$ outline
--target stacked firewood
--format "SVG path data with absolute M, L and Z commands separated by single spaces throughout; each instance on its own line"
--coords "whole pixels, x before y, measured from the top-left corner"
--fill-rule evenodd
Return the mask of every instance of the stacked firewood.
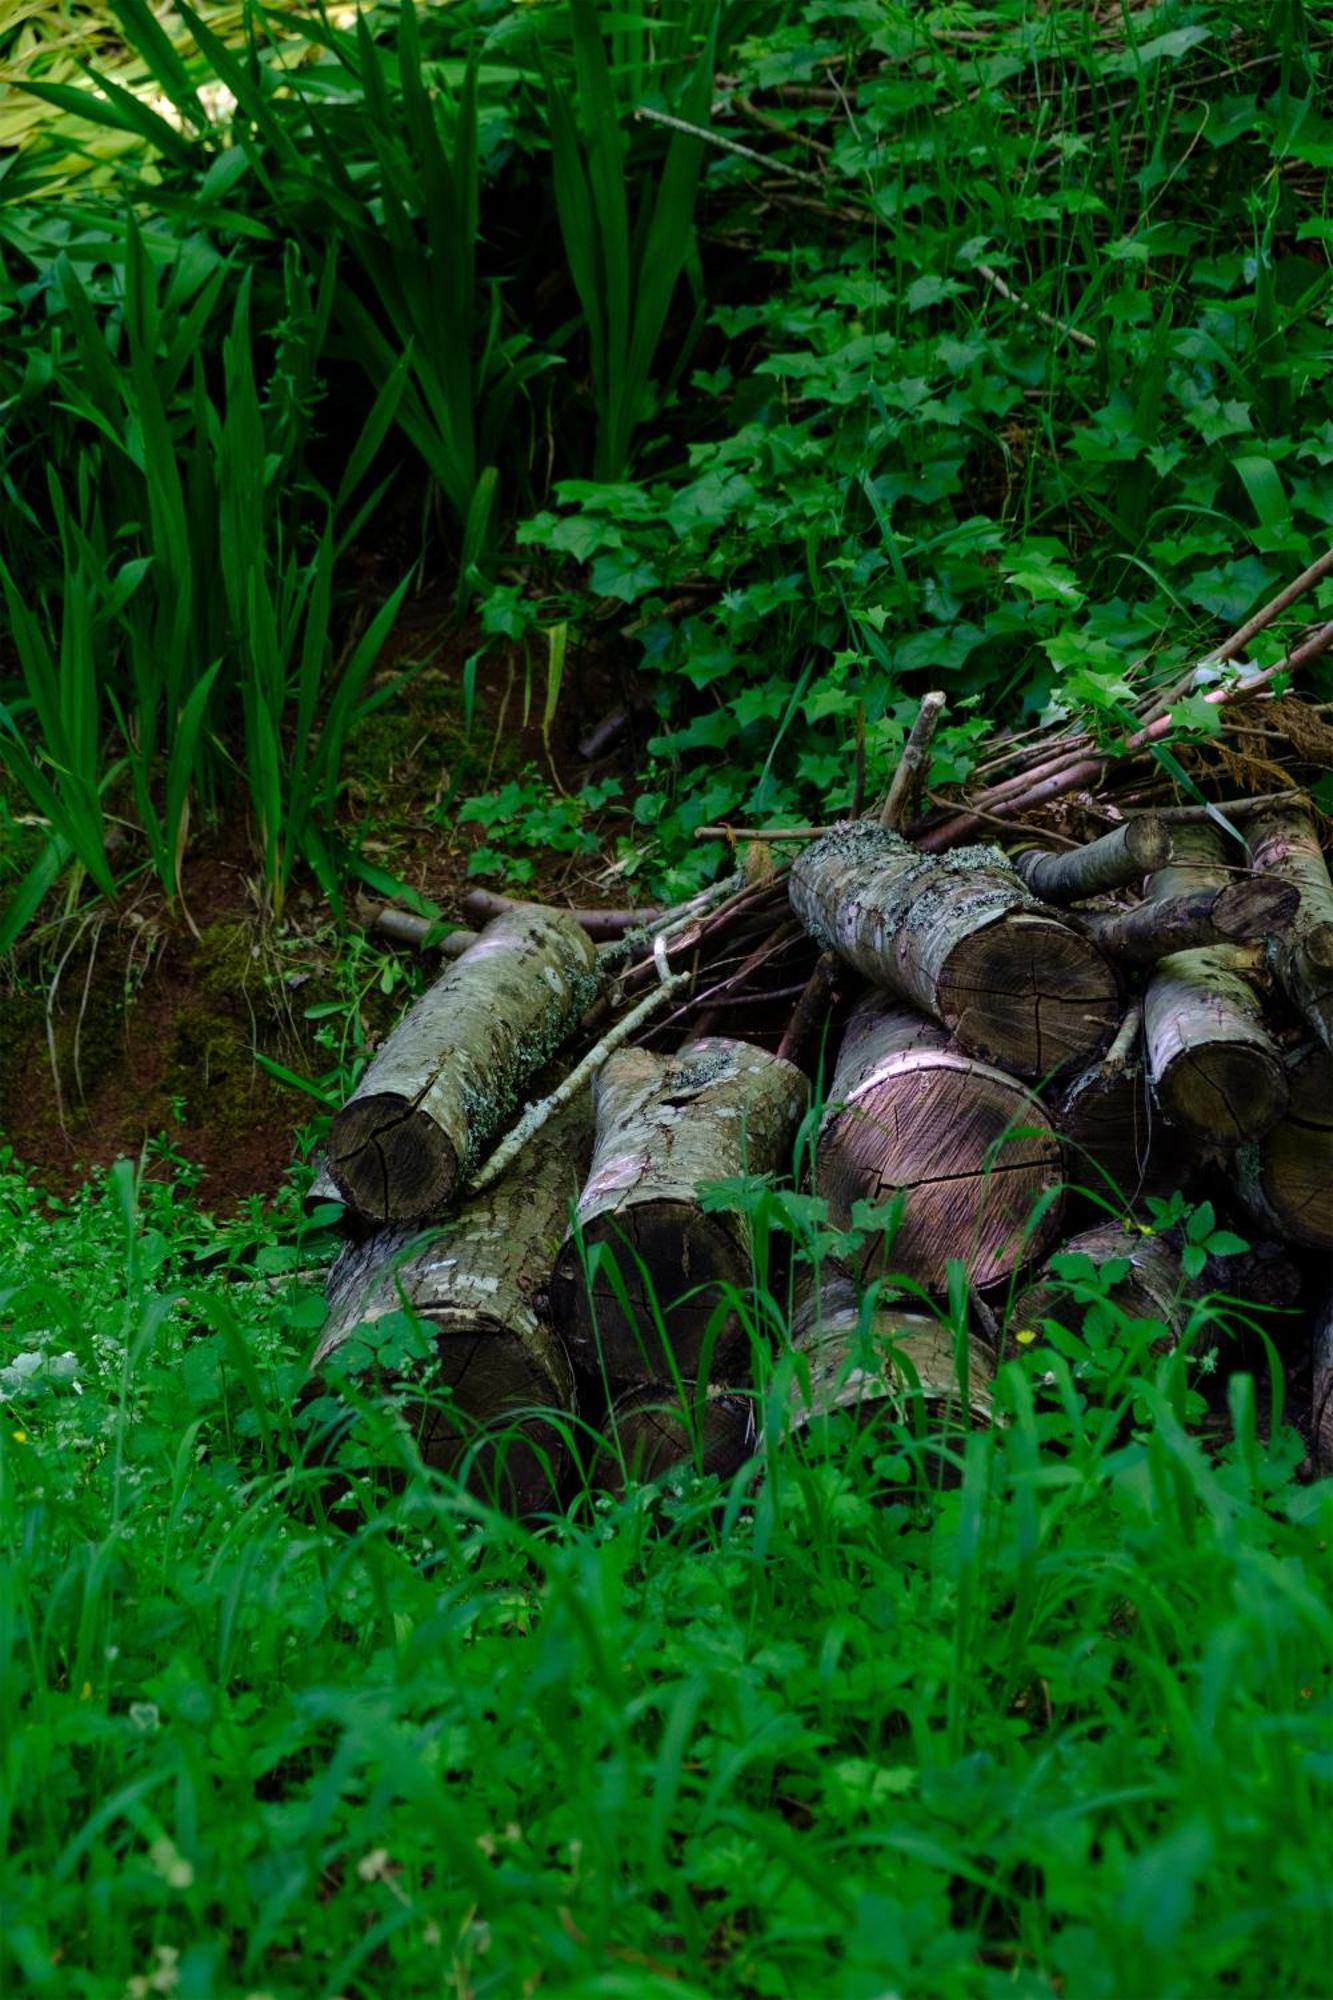
M 882 811 L 828 827 L 741 836 L 749 871 L 674 912 L 569 912 L 480 898 L 484 923 L 387 1040 L 332 1126 L 321 1196 L 343 1201 L 351 1237 L 329 1280 L 329 1317 L 312 1369 L 399 1390 L 382 1335 L 389 1315 L 404 1314 L 428 1334 L 429 1360 L 414 1379 L 422 1455 L 444 1468 L 481 1466 L 496 1439 L 488 1475 L 523 1512 L 552 1503 L 578 1435 L 607 1439 L 591 1466 L 605 1484 L 702 1454 L 706 1467 L 733 1469 L 753 1450 L 757 1306 L 747 1188 L 804 1179 L 849 1249 L 842 1265 L 792 1273 L 790 1422 L 797 1427 L 838 1410 L 864 1415 L 911 1392 L 958 1421 L 984 1422 L 1005 1341 L 1070 1312 L 1049 1259 L 1073 1251 L 1124 1270 L 1112 1294 L 1125 1313 L 1187 1337 L 1205 1288 L 1285 1314 L 1304 1340 L 1313 1449 L 1333 1453 L 1333 1307 L 1319 1304 L 1333 1245 L 1333 896 L 1311 784 L 1333 730 L 1271 670 L 1212 688 L 1229 725 L 1172 767 L 1169 786 L 1140 762 L 1169 719 L 1152 705 L 1117 763 L 1080 740 L 1013 747 L 1014 768 L 969 801 L 922 814 L 919 789 L 941 700 L 929 696 Z M 1179 1189 L 1206 1200 L 1253 1248 L 1200 1272 L 1183 1236 L 1148 1229 L 1145 1198 Z

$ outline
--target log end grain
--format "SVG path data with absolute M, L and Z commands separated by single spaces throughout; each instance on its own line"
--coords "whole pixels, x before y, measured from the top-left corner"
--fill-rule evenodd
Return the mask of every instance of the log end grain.
M 1298 885 L 1275 876 L 1253 875 L 1243 877 L 1219 892 L 1212 905 L 1211 918 L 1219 936 L 1231 941 L 1250 942 L 1266 939 L 1289 928 L 1299 909 L 1300 897 Z M 1330 940 L 1333 941 L 1333 926 L 1329 926 Z
M 1287 1242 L 1315 1249 L 1333 1252 L 1333 1055 L 1317 1044 L 1301 1052 L 1289 1063 L 1290 1097 L 1287 1113 L 1241 1163 L 1241 1182 L 1258 1200 L 1252 1202 Z
M 445 1131 L 423 1111 L 397 1093 L 378 1093 L 352 1099 L 334 1119 L 329 1138 L 328 1167 L 339 1193 L 359 1214 L 379 1225 L 423 1219 L 442 1210 L 457 1184 L 462 1167 L 456 1150 Z
M 1156 1093 L 1163 1112 L 1171 1122 L 1219 1147 L 1236 1146 L 1268 1133 L 1282 1117 L 1288 1094 L 1286 1074 L 1278 1053 L 1255 1043 L 1219 1040 L 1188 1047 L 1156 1077 Z
M 1089 1061 L 1113 1034 L 1122 1013 L 1115 973 L 1096 945 L 1056 918 L 1032 911 L 1016 911 L 960 940 L 950 954 L 938 984 L 940 1014 L 964 1048 L 1024 1078 L 1044 1078 Z
M 637 1202 L 590 1218 L 582 1230 L 582 1256 L 576 1239 L 563 1246 L 552 1277 L 550 1298 L 553 1318 L 577 1366 L 604 1371 L 612 1381 L 650 1383 L 677 1374 L 686 1378 L 723 1374 L 746 1344 L 740 1316 L 725 1301 L 724 1287 L 744 1290 L 751 1273 L 736 1232 L 720 1216 L 703 1212 L 686 1201 L 663 1199 Z M 589 1277 L 585 1275 L 585 1260 L 596 1260 Z
M 607 1424 L 609 1437 L 593 1464 L 593 1482 L 618 1495 L 633 1485 L 653 1482 L 688 1468 L 729 1480 L 745 1462 L 754 1447 L 754 1405 L 750 1397 L 713 1388 L 700 1408 L 691 1385 L 685 1385 L 684 1399 L 667 1384 L 656 1383 L 632 1390 L 613 1405 Z
M 1051 1200 L 1034 1233 L 1029 1226 L 1039 1197 L 1053 1195 L 1063 1179 L 1062 1147 L 1041 1106 L 1014 1079 L 956 1053 L 911 1048 L 889 1056 L 845 1102 L 832 1105 L 820 1133 L 816 1179 L 837 1227 L 849 1227 L 856 1201 L 886 1202 L 902 1192 L 902 1219 L 894 1235 L 871 1235 L 862 1254 L 861 1277 L 893 1272 L 938 1291 L 946 1287 L 948 1260 L 964 1258 L 978 1287 L 1000 1280 L 1026 1255 L 1040 1253 L 1057 1227 L 1059 1200 Z

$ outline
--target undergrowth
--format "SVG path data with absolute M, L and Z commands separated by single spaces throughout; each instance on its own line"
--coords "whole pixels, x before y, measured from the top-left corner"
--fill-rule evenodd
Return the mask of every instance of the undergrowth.
M 1333 1486 L 1297 1483 L 1300 1443 L 1277 1410 L 1260 1426 L 1251 1376 L 1231 1375 L 1228 1443 L 1193 1436 L 1188 1364 L 1149 1326 L 1072 1316 L 1068 1339 L 1001 1368 L 995 1427 L 935 1442 L 910 1419 L 787 1438 L 780 1364 L 760 1400 L 760 1455 L 728 1486 L 684 1472 L 616 1501 L 575 1486 L 560 1512 L 520 1526 L 422 1465 L 393 1409 L 367 1412 L 362 1452 L 334 1473 L 307 1450 L 297 1392 L 320 1319 L 325 1216 L 304 1223 L 294 1202 L 219 1225 L 196 1210 L 170 1158 L 117 1167 L 68 1204 L 44 1202 L 10 1160 L 3 1171 L 0 1675 L 11 1725 L 0 1753 L 0 1818 L 10 1857 L 0 1894 L 0 1950 L 25 1991 L 63 1996 L 469 1994 L 846 1996 L 1318 1994 L 1333 1938 L 1322 1835 L 1331 1803 Z

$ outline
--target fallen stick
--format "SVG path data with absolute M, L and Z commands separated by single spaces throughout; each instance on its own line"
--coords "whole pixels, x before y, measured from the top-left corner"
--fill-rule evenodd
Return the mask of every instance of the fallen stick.
M 808 1102 L 808 1083 L 792 1065 L 748 1043 L 712 1037 L 693 1042 L 668 1059 L 641 1048 L 621 1048 L 605 1063 L 595 1085 L 596 1140 L 591 1171 L 580 1197 L 575 1226 L 561 1250 L 550 1285 L 553 1316 L 576 1362 L 624 1383 L 723 1375 L 745 1347 L 745 1326 L 727 1292 L 743 1293 L 752 1279 L 747 1219 L 738 1207 L 703 1207 L 700 1184 L 787 1171 L 796 1130 Z
M 377 1224 L 418 1220 L 440 1212 L 519 1102 L 524 1084 L 564 1041 L 599 990 L 597 948 L 571 916 L 535 908 L 506 913 L 412 1006 L 371 1063 L 354 1095 L 334 1118 L 328 1139 L 328 1166 L 341 1196 L 358 1214 Z
M 858 1006 L 844 1036 L 817 1147 L 816 1190 L 827 1199 L 835 1227 L 853 1228 L 856 1204 L 902 1197 L 901 1218 L 893 1234 L 869 1233 L 857 1266 L 861 1279 L 886 1273 L 910 1278 L 933 1292 L 946 1288 L 949 1261 L 964 1257 L 979 1288 L 1006 1277 L 1026 1257 L 1042 1253 L 1058 1227 L 1063 1166 L 1061 1145 L 1041 1104 L 1016 1080 L 954 1048 L 942 1030 L 875 994 Z
M 641 909 L 591 908 L 560 910 L 575 922 L 595 941 L 608 941 L 620 938 L 631 931 L 652 926 L 672 914 L 663 908 L 646 907 Z M 517 910 L 558 907 L 525 902 L 490 890 L 474 888 L 464 892 L 461 905 L 466 914 L 484 923 Z
M 368 917 L 365 927 L 369 931 L 385 937 L 391 942 L 410 946 L 420 949 L 425 947 L 426 941 L 438 927 L 438 922 L 385 904 Z M 477 941 L 478 932 L 463 928 L 455 928 L 438 939 L 436 945 L 442 957 L 450 959 L 459 957 Z
M 1160 960 L 1144 997 L 1145 1044 L 1156 1099 L 1171 1121 L 1213 1146 L 1228 1147 L 1259 1137 L 1281 1118 L 1287 1099 L 1287 1081 L 1279 1051 L 1267 1029 L 1251 979 L 1262 957 L 1255 947 L 1232 944 L 1176 953 Z M 1154 873 L 1149 885 L 1149 901 L 1165 905 L 1197 888 L 1223 890 L 1232 884 L 1220 835 L 1209 825 L 1179 827 L 1173 839 L 1173 864 Z
M 985 818 L 1012 819 L 1086 785 L 1097 785 L 1111 761 L 1121 761 L 1169 735 L 1173 726 L 1169 714 L 1163 714 L 1132 732 L 1115 755 L 1092 752 L 1089 739 L 1045 763 L 987 790 L 957 815 L 923 831 L 917 843 L 927 852 L 937 852 L 973 837 Z M 1279 675 L 1298 671 L 1333 646 L 1333 621 L 1329 621 L 1281 661 L 1225 686 L 1206 690 L 1201 698 L 1210 705 L 1219 706 L 1247 698 L 1269 686 Z
M 789 876 L 790 902 L 812 935 L 878 986 L 897 994 L 951 1029 L 966 1050 L 1024 1076 L 1044 1076 L 1086 1059 L 1111 1035 L 1120 1015 L 1115 974 L 1094 943 L 1038 904 L 996 848 L 977 848 L 942 857 L 923 856 L 895 833 L 861 822 L 837 827 L 798 855 Z
M 880 826 L 901 833 L 914 821 L 920 809 L 920 802 L 930 761 L 933 740 L 946 705 L 946 697 L 942 691 L 931 691 L 923 697 L 907 738 L 878 817 Z
M 475 1174 L 469 1191 L 474 1195 L 493 1185 L 512 1165 L 541 1129 L 589 1085 L 610 1055 L 632 1037 L 644 1023 L 671 998 L 690 983 L 688 974 L 671 975 L 608 1030 L 549 1095 L 528 1107 L 518 1123 Z

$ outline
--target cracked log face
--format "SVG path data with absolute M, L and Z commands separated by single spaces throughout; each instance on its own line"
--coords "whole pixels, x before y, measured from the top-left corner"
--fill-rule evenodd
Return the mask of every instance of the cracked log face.
M 1079 1233 L 1062 1245 L 1058 1255 L 1085 1255 L 1099 1268 L 1123 1259 L 1129 1268 L 1108 1294 L 1110 1302 L 1129 1319 L 1156 1322 L 1168 1329 L 1172 1344 L 1178 1340 L 1189 1313 L 1188 1287 L 1183 1284 L 1179 1247 L 1166 1238 L 1127 1233 L 1118 1223 L 1106 1222 Z M 1049 1267 L 1017 1298 L 1008 1322 L 1014 1330 L 1039 1329 L 1046 1318 L 1077 1332 L 1088 1308 L 1073 1299 L 1069 1289 Z M 1014 1354 L 1022 1350 L 1012 1337 L 1006 1341 L 1006 1352 Z
M 556 911 L 519 909 L 497 919 L 455 964 L 409 1010 L 372 1062 L 357 1091 L 335 1118 L 330 1131 L 327 1165 L 340 1195 L 359 1216 L 377 1226 L 438 1215 L 517 1106 L 525 1083 L 567 1037 L 598 990 L 596 949 L 578 923 Z
M 753 1449 L 755 1432 L 753 1399 L 713 1386 L 700 1408 L 692 1384 L 684 1384 L 684 1401 L 670 1385 L 657 1383 L 631 1390 L 614 1403 L 607 1419 L 607 1441 L 598 1453 L 592 1471 L 592 1483 L 620 1496 L 632 1485 L 657 1480 L 688 1468 L 727 1481 L 740 1469 Z
M 1285 1242 L 1333 1252 L 1333 1053 L 1315 1043 L 1288 1057 L 1289 1099 L 1286 1114 L 1256 1146 L 1246 1148 L 1237 1161 L 1239 1185 L 1249 1208 Z
M 902 1221 L 892 1240 L 873 1234 L 862 1253 L 861 1278 L 893 1272 L 942 1292 L 950 1258 L 966 1259 L 974 1282 L 981 1288 L 1004 1277 L 1025 1257 L 1041 1253 L 1058 1227 L 1060 1200 L 1052 1200 L 1038 1224 L 1030 1228 L 1036 1201 L 1058 1189 L 1063 1179 L 1062 1147 L 1041 1104 L 1015 1079 L 956 1050 L 941 1030 L 876 995 L 860 1005 L 847 1028 L 820 1135 L 815 1178 L 836 1226 L 849 1227 L 855 1201 L 887 1202 L 900 1190 L 904 1198 Z
M 595 1085 L 596 1141 L 592 1168 L 578 1206 L 578 1227 L 561 1251 L 551 1283 L 552 1315 L 576 1362 L 619 1381 L 649 1383 L 673 1376 L 724 1375 L 747 1351 L 744 1324 L 724 1296 L 726 1286 L 744 1292 L 750 1282 L 749 1236 L 744 1217 L 730 1210 L 704 1212 L 699 1199 L 699 1184 L 743 1174 L 785 1173 L 800 1119 L 808 1106 L 808 1083 L 795 1066 L 752 1045 L 723 1038 L 701 1038 L 668 1059 L 634 1047 L 621 1050 L 608 1059 Z
M 1054 1109 L 1054 1121 L 1065 1142 L 1070 1183 L 1103 1197 L 1110 1192 L 1126 1202 L 1179 1172 L 1179 1147 L 1168 1165 L 1153 1157 L 1152 1143 L 1154 1118 L 1146 1073 L 1140 1061 L 1133 1060 L 1112 1066 L 1097 1064 L 1073 1079 Z
M 859 1284 L 851 1272 L 828 1264 L 804 1284 L 793 1319 L 792 1347 L 799 1360 L 789 1397 L 789 1424 L 794 1433 L 841 1418 L 863 1425 L 883 1417 L 910 1422 L 912 1403 L 919 1397 L 932 1428 L 950 1432 L 991 1421 L 994 1360 L 989 1348 L 972 1333 L 965 1334 L 965 1355 L 960 1357 L 958 1342 L 951 1327 L 888 1300 L 865 1313 Z M 966 1360 L 966 1398 L 960 1374 L 960 1358 Z
M 1230 1147 L 1261 1136 L 1281 1118 L 1287 1099 L 1287 1079 L 1279 1049 L 1268 1032 L 1252 980 L 1262 961 L 1258 946 L 1228 945 L 1175 953 L 1160 961 L 1144 997 L 1144 1035 L 1155 1096 L 1171 1121 L 1214 1147 Z M 1150 901 L 1165 904 L 1191 892 L 1227 889 L 1234 877 L 1221 836 L 1209 825 L 1173 829 L 1173 863 L 1150 878 Z
M 997 848 L 978 847 L 936 856 L 922 854 L 885 829 L 859 822 L 836 828 L 804 850 L 791 868 L 791 903 L 810 933 L 876 985 L 900 996 L 949 1028 L 966 1050 L 1024 1077 L 1045 1077 L 1089 1059 L 1113 1032 L 1120 1014 L 1116 976 L 1098 946 L 1070 925 L 1041 908 Z
M 574 1407 L 573 1377 L 566 1356 L 546 1320 L 545 1287 L 591 1147 L 591 1102 L 586 1092 L 531 1142 L 510 1173 L 468 1203 L 447 1223 L 425 1232 L 410 1226 L 378 1234 L 343 1251 L 328 1280 L 329 1317 L 311 1365 L 312 1375 L 330 1382 L 350 1376 L 364 1393 L 396 1396 L 424 1460 L 523 1514 L 550 1505 L 565 1453 L 560 1433 L 537 1412 Z

